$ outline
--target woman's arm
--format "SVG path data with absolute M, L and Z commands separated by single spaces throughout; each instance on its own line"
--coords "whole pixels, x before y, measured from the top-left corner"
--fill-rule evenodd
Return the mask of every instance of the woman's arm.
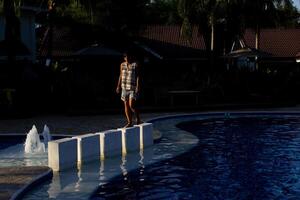
M 137 62 L 136 74 L 137 72 L 136 79 L 136 91 L 134 92 L 139 93 L 140 92 L 140 88 L 141 84 L 140 86 L 141 75 L 140 70 L 140 66 Z
M 119 94 L 120 93 L 121 85 L 122 78 L 121 74 L 122 68 L 122 63 L 120 66 L 120 70 L 118 82 L 116 90 L 116 93 Z

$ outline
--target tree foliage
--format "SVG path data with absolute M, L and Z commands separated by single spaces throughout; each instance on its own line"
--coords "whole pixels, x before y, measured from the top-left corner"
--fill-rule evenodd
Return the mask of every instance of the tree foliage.
M 299 25 L 297 21 L 299 14 L 297 10 L 294 6 L 292 0 L 157 0 L 151 3 L 149 0 L 132 0 L 128 1 L 120 0 L 51 0 L 55 2 L 55 13 L 56 23 L 60 23 L 63 21 L 92 25 L 102 27 L 110 31 L 125 32 L 132 33 L 139 29 L 142 24 L 175 24 L 182 23 L 182 34 L 187 38 L 191 36 L 192 24 L 198 25 L 200 31 L 209 38 L 211 28 L 221 26 L 230 34 L 240 34 L 246 27 L 255 28 L 258 24 L 262 27 L 294 27 Z M 18 16 L 20 6 L 24 4 L 32 4 L 40 7 L 47 8 L 47 4 L 49 0 L 9 0 L 15 4 L 15 11 Z M 3 12 L 3 4 L 4 0 L 0 0 L 0 12 Z
M 129 1 L 117 0 L 105 0 L 101 1 L 93 0 L 65 0 L 59 1 L 56 5 L 56 17 L 66 19 L 67 21 L 71 21 L 75 23 L 88 24 L 95 26 L 101 27 L 108 31 L 121 32 L 132 33 L 136 31 L 143 22 L 145 14 L 146 4 L 147 0 L 133 0 Z
M 168 25 L 172 24 L 176 24 L 180 23 L 181 20 L 177 11 L 177 4 L 178 0 L 157 0 L 154 2 L 146 4 L 145 21 L 145 23 L 150 24 L 168 24 Z
M 88 11 L 79 0 L 71 0 L 66 4 L 62 4 L 62 2 L 56 6 L 55 10 L 57 15 L 60 17 L 71 19 L 77 22 L 82 23 L 91 23 L 90 17 Z
M 298 20 L 300 16 L 300 14 L 295 6 L 294 6 L 292 1 L 290 0 L 278 0 L 275 2 L 275 6 L 277 11 L 277 19 L 276 26 L 289 27 L 295 27 L 299 25 L 299 21 Z
M 291 0 L 193 0 L 178 0 L 178 13 L 182 20 L 182 30 L 184 36 L 189 37 L 192 24 L 198 25 L 200 31 L 202 31 L 207 48 L 214 39 L 214 28 L 221 29 L 227 37 L 227 41 L 232 40 L 237 36 L 242 34 L 245 28 L 252 28 L 257 31 L 264 27 L 293 27 L 297 26 L 297 22 L 299 15 Z

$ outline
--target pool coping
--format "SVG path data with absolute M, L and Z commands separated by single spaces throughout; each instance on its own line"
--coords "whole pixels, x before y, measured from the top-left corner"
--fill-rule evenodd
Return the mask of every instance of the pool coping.
M 6 136 L 8 137 L 21 136 L 25 136 L 28 134 L 26 133 L 0 133 L 0 137 L 5 136 L 6 138 Z M 59 134 L 51 134 L 51 136 L 58 137 L 73 137 L 74 135 Z
M 259 114 L 261 115 L 266 114 L 266 115 L 270 114 L 274 114 L 293 115 L 300 115 L 300 111 L 213 111 L 209 112 L 197 112 L 185 114 L 178 114 L 161 116 L 153 118 L 150 119 L 145 122 L 150 123 L 152 123 L 161 120 L 165 120 L 169 119 L 180 118 L 196 116 L 205 116 L 224 115 L 225 113 L 229 114 L 238 115 L 246 115 L 244 114 L 251 115 Z
M 10 180 L 10 174 L 15 172 L 17 175 L 13 176 L 13 181 L 7 183 L 4 182 L 3 185 L 2 190 L 4 195 L 3 197 L 7 199 L 14 200 L 22 199 L 22 198 L 26 193 L 32 189 L 38 184 L 50 179 L 53 177 L 53 173 L 52 169 L 46 166 L 34 167 L 21 167 L 4 167 L 0 169 L 4 170 L 7 168 L 10 168 L 10 173 L 3 177 L 5 181 L 5 177 Z M 34 173 L 30 174 L 17 174 L 20 172 L 23 172 L 25 168 L 26 168 L 25 173 L 26 171 L 37 170 L 42 171 L 35 174 Z M 24 180 L 24 176 L 31 179 L 31 180 L 24 181 L 23 183 L 19 181 L 20 179 Z M 8 187 L 5 188 L 6 183 Z
M 47 180 L 50 180 L 53 176 L 53 172 L 51 168 L 49 168 L 48 171 L 45 172 L 35 177 L 28 183 L 23 186 L 12 195 L 10 199 L 13 200 L 17 200 L 22 198 L 26 193 L 27 192 L 34 188 L 37 184 L 43 182 Z

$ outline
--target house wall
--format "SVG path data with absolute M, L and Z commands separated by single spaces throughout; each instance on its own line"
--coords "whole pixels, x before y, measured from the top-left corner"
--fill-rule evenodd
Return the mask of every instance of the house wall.
M 5 22 L 4 17 L 0 16 L 0 41 L 4 39 L 4 35 L 5 31 L 4 26 L 5 28 Z
M 31 55 L 25 57 L 28 59 L 34 62 L 35 62 L 36 56 L 36 44 L 35 25 L 35 13 L 31 11 L 22 11 L 21 18 L 20 16 L 20 21 L 21 39 L 22 41 L 30 51 Z M 0 16 L 0 41 L 4 40 L 5 36 L 5 18 L 2 16 Z

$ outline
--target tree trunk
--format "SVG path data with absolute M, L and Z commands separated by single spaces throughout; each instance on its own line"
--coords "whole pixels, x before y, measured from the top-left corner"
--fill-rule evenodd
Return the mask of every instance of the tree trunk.
M 255 40 L 255 47 L 258 51 L 260 48 L 260 32 L 261 32 L 259 24 L 256 25 Z
M 4 0 L 3 5 L 5 19 L 6 23 L 5 24 L 5 39 L 7 46 L 7 55 L 8 63 L 11 65 L 13 65 L 15 60 L 16 55 L 14 45 L 13 45 L 16 41 L 20 39 L 20 24 L 19 20 L 16 16 L 15 11 L 14 1 L 12 0 Z
M 260 34 L 261 30 L 259 24 L 257 24 L 255 36 L 255 47 L 258 51 L 260 48 Z M 255 59 L 256 57 L 256 70 L 258 70 L 259 66 L 258 62 L 258 58 L 256 55 Z
M 53 16 L 54 8 L 54 4 L 53 0 L 49 0 L 48 3 L 48 18 L 49 32 L 48 49 L 47 56 L 46 54 L 47 59 L 51 60 L 50 61 L 49 66 L 50 66 L 52 62 L 53 46 L 53 27 L 54 29 L 53 22 Z
M 214 19 L 212 15 L 210 18 L 211 28 L 211 36 L 210 51 L 213 52 L 214 50 L 214 43 L 215 29 Z
M 215 40 L 214 42 L 215 36 L 215 26 L 214 19 L 213 15 L 211 15 L 210 20 L 211 32 L 210 49 L 209 61 L 210 67 L 210 73 L 208 77 L 208 84 L 210 88 L 211 82 L 211 77 L 213 76 L 215 68 L 214 70 L 214 44 Z

